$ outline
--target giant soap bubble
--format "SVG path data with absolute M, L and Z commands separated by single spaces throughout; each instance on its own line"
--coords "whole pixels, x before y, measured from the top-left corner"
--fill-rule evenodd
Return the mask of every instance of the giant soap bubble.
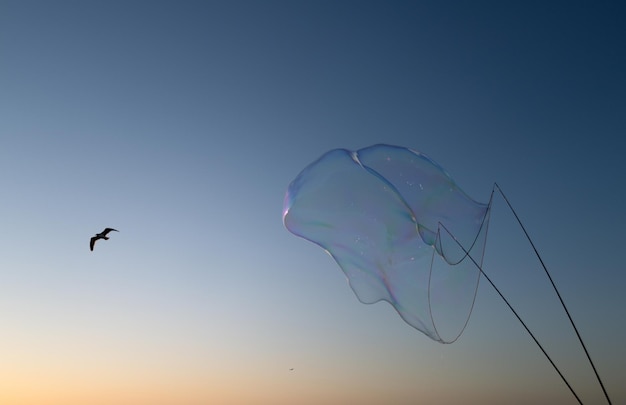
M 441 167 L 424 155 L 406 148 L 381 144 L 362 149 L 354 153 L 341 148 L 330 151 L 304 169 L 289 186 L 284 204 L 283 219 L 288 230 L 321 246 L 335 259 L 345 274 L 351 287 L 362 303 L 373 303 L 383 300 L 389 302 L 406 322 L 435 340 L 448 343 L 456 340 L 465 327 L 473 306 L 480 273 L 475 263 L 481 264 L 488 221 L 489 205 L 474 201 L 461 190 Z M 442 233 L 442 225 L 449 231 Z
M 611 401 L 586 347 L 552 278 L 520 219 L 502 190 L 495 183 L 488 203 L 480 203 L 467 196 L 441 167 L 421 153 L 402 147 L 380 144 L 353 152 L 343 149 L 329 151 L 302 171 L 290 184 L 284 202 L 283 221 L 289 231 L 322 247 L 333 257 L 347 277 L 349 284 L 362 303 L 389 302 L 407 323 L 438 342 L 447 343 L 455 341 L 464 330 L 472 310 L 480 276 L 484 276 L 517 318 L 578 401 L 582 401 L 527 325 L 482 268 L 482 262 L 493 195 L 498 190 L 515 217 L 543 268 L 573 328 L 609 405 Z

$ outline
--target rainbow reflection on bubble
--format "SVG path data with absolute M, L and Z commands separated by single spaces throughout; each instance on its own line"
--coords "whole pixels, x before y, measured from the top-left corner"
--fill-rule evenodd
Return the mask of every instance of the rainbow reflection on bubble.
M 461 190 L 441 167 L 424 155 L 403 147 L 379 144 L 353 152 L 343 149 L 331 150 L 305 168 L 289 185 L 284 202 L 283 221 L 289 231 L 322 247 L 333 257 L 347 277 L 349 284 L 361 302 L 369 304 L 384 300 L 390 303 L 407 323 L 438 342 L 452 343 L 463 331 L 471 313 L 476 293 L 482 260 L 489 216 L 489 205 L 474 201 Z M 476 263 L 467 258 L 468 252 Z M 442 231 L 442 225 L 450 232 Z

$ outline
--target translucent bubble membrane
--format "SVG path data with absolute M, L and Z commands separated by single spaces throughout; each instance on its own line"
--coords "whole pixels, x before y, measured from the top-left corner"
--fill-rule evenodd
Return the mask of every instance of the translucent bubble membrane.
M 322 247 L 335 259 L 347 277 L 349 284 L 362 303 L 374 303 L 382 300 L 390 303 L 407 323 L 438 342 L 451 343 L 460 336 L 470 316 L 477 289 L 488 221 L 489 205 L 476 202 L 466 195 L 441 167 L 424 155 L 406 148 L 380 144 L 353 152 L 343 149 L 331 150 L 303 170 L 290 184 L 284 202 L 283 221 L 289 231 Z

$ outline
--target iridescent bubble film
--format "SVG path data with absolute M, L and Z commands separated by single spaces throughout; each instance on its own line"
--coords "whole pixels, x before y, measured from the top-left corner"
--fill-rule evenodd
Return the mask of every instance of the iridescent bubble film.
M 289 231 L 322 247 L 334 258 L 347 277 L 349 284 L 362 303 L 374 303 L 382 300 L 390 303 L 407 323 L 439 342 L 448 343 L 456 340 L 463 330 L 471 313 L 477 289 L 488 223 L 489 205 L 474 201 L 461 190 L 441 167 L 424 155 L 406 148 L 380 144 L 353 152 L 343 149 L 331 150 L 303 170 L 290 184 L 284 202 L 283 221 Z

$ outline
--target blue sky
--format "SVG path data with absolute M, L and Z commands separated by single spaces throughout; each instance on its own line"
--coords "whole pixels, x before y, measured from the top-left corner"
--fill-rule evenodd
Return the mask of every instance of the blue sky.
M 359 304 L 337 265 L 320 248 L 290 234 L 282 225 L 282 202 L 288 183 L 308 164 L 332 148 L 358 149 L 377 143 L 397 144 L 421 151 L 445 168 L 469 196 L 486 203 L 495 180 L 509 196 L 542 254 L 584 338 L 614 403 L 626 401 L 622 378 L 626 372 L 624 274 L 620 252 L 625 224 L 623 136 L 626 132 L 626 68 L 624 6 L 616 2 L 535 2 L 163 1 L 0 1 L 0 183 L 2 190 L 0 277 L 0 380 L 7 381 L 0 402 L 15 404 L 131 403 L 144 404 L 433 403 L 577 403 L 508 310 L 486 283 L 481 283 L 470 324 L 456 343 L 442 346 L 404 323 L 388 304 Z M 601 403 L 603 396 L 536 262 L 501 200 L 494 203 L 484 268 L 526 314 L 585 403 Z M 89 237 L 108 226 L 121 230 L 89 252 Z

